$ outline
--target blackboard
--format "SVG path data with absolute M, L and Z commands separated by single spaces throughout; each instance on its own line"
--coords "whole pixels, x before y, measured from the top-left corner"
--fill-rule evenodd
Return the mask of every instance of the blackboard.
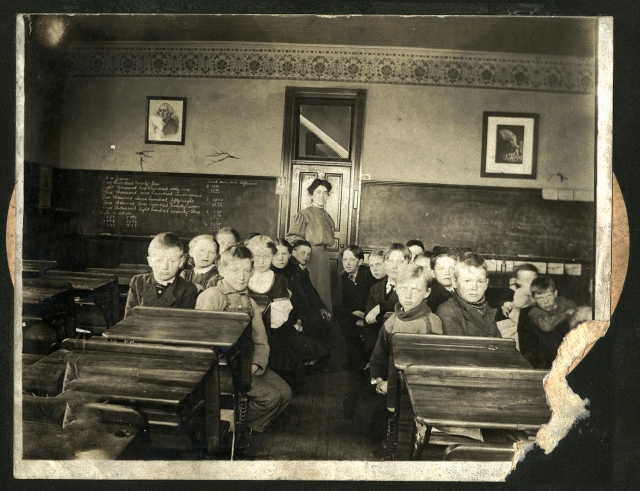
M 588 261 L 592 261 L 595 223 L 595 207 L 593 202 L 561 201 L 543 200 L 541 190 L 508 188 L 447 186 L 367 181 L 362 181 L 358 238 L 359 246 L 368 249 L 383 247 L 394 241 L 403 243 L 414 238 L 421 239 L 429 251 L 435 246 L 468 247 L 483 255 L 500 257 L 506 256 Z
M 211 234 L 223 227 L 233 227 L 243 236 L 253 232 L 257 232 L 276 237 L 279 201 L 275 191 L 276 178 L 190 174 L 181 174 L 55 169 L 53 187 L 52 206 L 75 210 L 79 213 L 79 228 L 84 235 L 147 237 L 169 230 L 185 240 L 200 234 Z

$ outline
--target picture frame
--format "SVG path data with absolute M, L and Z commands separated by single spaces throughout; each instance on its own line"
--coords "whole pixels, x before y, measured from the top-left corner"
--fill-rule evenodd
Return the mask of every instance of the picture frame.
M 156 144 L 185 145 L 185 140 L 187 97 L 173 97 L 147 96 L 147 106 L 145 132 L 145 143 Z
M 529 179 L 536 179 L 537 165 L 537 149 L 539 114 L 529 113 L 483 112 L 482 154 L 481 177 Z

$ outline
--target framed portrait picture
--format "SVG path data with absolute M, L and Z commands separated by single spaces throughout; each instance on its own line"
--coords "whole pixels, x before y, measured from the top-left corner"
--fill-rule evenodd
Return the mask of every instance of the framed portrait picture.
M 185 141 L 185 135 L 187 98 L 147 96 L 147 113 L 145 143 L 162 144 L 184 145 Z
M 490 177 L 536 179 L 537 141 L 539 115 L 526 113 L 483 112 L 483 137 L 481 177 Z

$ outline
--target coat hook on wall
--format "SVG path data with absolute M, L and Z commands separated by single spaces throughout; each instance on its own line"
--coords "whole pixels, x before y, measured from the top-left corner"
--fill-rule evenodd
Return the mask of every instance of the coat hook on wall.
M 144 172 L 143 164 L 146 163 L 145 158 L 152 158 L 154 157 L 148 154 L 151 152 L 153 152 L 153 150 L 145 150 L 136 152 L 135 153 L 140 156 L 139 165 L 140 163 L 141 171 Z
M 210 155 L 206 155 L 207 157 L 211 157 L 212 159 L 207 166 L 208 167 L 213 164 L 216 163 L 221 162 L 227 159 L 240 159 L 226 152 L 214 152 L 216 153 Z

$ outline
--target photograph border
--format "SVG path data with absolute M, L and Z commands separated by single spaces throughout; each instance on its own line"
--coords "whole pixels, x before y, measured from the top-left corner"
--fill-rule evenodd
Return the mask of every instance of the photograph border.
M 376 474 L 371 476 L 372 479 L 387 479 L 386 477 L 382 477 L 380 474 Z M 83 466 L 78 466 L 77 468 L 78 470 L 82 470 L 87 469 Z M 266 474 L 261 478 L 272 478 L 272 476 Z M 336 477 L 340 474 L 336 472 L 334 479 L 341 479 L 341 477 Z M 610 160 L 608 163 L 609 167 L 609 172 L 611 169 L 610 164 L 611 166 Z M 210 476 L 208 477 L 215 479 L 220 477 Z M 150 142 L 153 143 L 168 143 L 170 142 Z M 438 477 L 442 478 L 442 474 L 434 477 L 438 478 Z M 19 256 L 17 262 L 20 263 L 20 261 Z M 171 141 L 172 144 L 176 144 L 178 143 L 172 142 Z M 328 462 L 327 464 L 332 464 L 332 462 Z M 397 474 L 394 478 L 398 478 Z M 248 477 L 244 476 L 245 480 Z M 338 469 L 341 467 L 337 465 Z M 18 270 L 16 270 L 16 273 L 18 273 Z M 294 478 L 292 475 L 290 478 Z M 519 177 L 521 176 L 516 176 Z M 113 474 L 116 475 L 118 474 Z M 326 473 L 325 476 L 327 475 Z M 100 476 L 103 477 L 105 476 Z

